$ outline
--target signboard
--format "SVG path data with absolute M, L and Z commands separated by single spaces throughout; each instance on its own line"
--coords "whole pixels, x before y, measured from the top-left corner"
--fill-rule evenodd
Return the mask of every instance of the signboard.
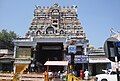
M 119 47 L 120 47 L 120 42 L 116 42 L 116 46 Z
M 74 61 L 76 63 L 88 63 L 88 56 L 86 55 L 76 55 Z
M 74 45 L 69 45 L 68 49 L 68 53 L 72 53 L 75 54 L 76 52 L 76 46 Z
M 74 62 L 75 63 L 88 63 L 88 56 L 86 55 L 75 55 Z M 70 55 L 66 55 L 66 60 L 70 62 L 68 63 L 71 63 L 71 56 Z
M 118 59 L 120 62 L 120 41 L 118 42 L 116 42 L 116 50 L 117 52 L 116 51 Z
M 61 46 L 42 46 L 42 50 L 61 50 L 62 49 Z

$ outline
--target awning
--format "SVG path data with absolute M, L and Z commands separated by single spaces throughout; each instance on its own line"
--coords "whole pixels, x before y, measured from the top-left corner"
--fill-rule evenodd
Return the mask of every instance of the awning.
M 89 58 L 89 63 L 110 63 L 111 61 L 107 58 Z
M 47 62 L 43 65 L 55 66 L 67 66 L 68 65 L 68 61 L 45 61 Z

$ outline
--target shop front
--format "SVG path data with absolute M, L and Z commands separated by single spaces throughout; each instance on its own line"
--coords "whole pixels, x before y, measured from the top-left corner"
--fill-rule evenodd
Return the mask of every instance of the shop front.
M 111 67 L 111 62 L 108 58 L 102 57 L 90 57 L 89 60 L 89 68 L 90 74 L 94 76 L 94 75 L 102 73 L 105 73 L 101 70 L 105 69 L 104 70 L 112 68 Z

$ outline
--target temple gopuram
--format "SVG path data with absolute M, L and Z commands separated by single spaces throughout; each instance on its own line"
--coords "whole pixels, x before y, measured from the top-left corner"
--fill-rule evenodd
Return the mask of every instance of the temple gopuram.
M 8 46 L 6 45 L 1 43 L 0 46 L 0 81 L 7 81 L 9 80 L 18 81 L 17 79 L 21 80 L 22 81 L 45 81 L 44 78 L 43 72 L 46 72 L 46 70 L 50 72 L 60 72 L 62 73 L 68 71 L 68 73 L 72 73 L 73 72 L 79 77 L 80 75 L 81 69 L 83 73 L 87 68 L 91 76 L 96 76 L 94 75 L 103 73 L 102 69 L 114 69 L 114 66 L 112 62 L 106 57 L 105 52 L 103 47 L 98 48 L 94 48 L 94 46 L 90 45 L 80 21 L 78 18 L 77 10 L 77 6 L 65 7 L 61 7 L 56 3 L 49 7 L 47 7 L 35 6 L 34 15 L 27 32 L 26 31 L 25 37 L 21 38 L 18 38 L 13 40 L 14 46 L 14 51 L 9 51 L 9 49 L 6 49 L 1 46 Z M 117 35 L 113 35 L 113 37 L 118 37 L 119 40 L 120 38 L 120 34 L 115 34 Z M 66 66 L 60 66 L 65 64 L 64 63 L 64 62 L 68 62 Z M 49 65 L 50 61 L 52 66 L 45 65 L 48 63 Z M 56 65 L 58 66 L 53 66 Z
M 69 64 L 71 60 L 71 56 L 68 52 L 68 48 L 71 44 L 75 44 L 73 45 L 76 46 L 76 52 L 74 57 L 75 69 L 76 70 L 85 69 L 87 66 L 87 62 L 88 62 L 86 53 L 88 44 L 89 43 L 82 26 L 81 27 L 81 22 L 79 21 L 77 11 L 76 6 L 66 7 L 62 7 L 57 4 L 54 4 L 54 5 L 50 7 L 46 7 L 36 6 L 35 10 L 34 11 L 34 16 L 32 20 L 31 24 L 28 31 L 25 36 L 25 38 L 19 38 L 14 40 L 14 46 L 15 44 L 14 51 L 14 56 L 15 60 L 14 65 L 14 72 L 19 72 L 22 70 L 23 72 L 27 71 L 34 72 L 41 72 L 45 71 L 46 67 L 45 65 L 44 67 L 45 62 L 49 60 L 50 61 L 69 61 Z M 53 71 L 54 70 L 61 71 L 65 69 L 65 67 L 55 67 L 49 67 L 49 69 Z

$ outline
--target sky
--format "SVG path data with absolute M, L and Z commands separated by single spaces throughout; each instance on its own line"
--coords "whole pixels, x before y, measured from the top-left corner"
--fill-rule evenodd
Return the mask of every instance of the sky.
M 49 6 L 49 7 L 53 5 L 54 3 L 58 3 L 61 7 L 66 6 L 66 7 L 69 6 L 76 5 L 77 7 L 78 18 L 81 23 L 82 27 L 83 27 L 87 37 L 89 39 L 90 43 L 91 44 L 97 48 L 98 47 L 103 47 L 105 40 L 110 37 L 110 28 L 114 28 L 115 31 L 120 31 L 120 0 L 0 0 L 0 30 L 5 29 L 6 29 L 9 31 L 13 31 L 18 35 L 22 37 L 24 37 L 25 34 L 28 30 L 30 26 L 30 22 L 31 23 L 34 16 L 33 14 L 35 7 L 35 5 L 43 7 L 44 6 Z

